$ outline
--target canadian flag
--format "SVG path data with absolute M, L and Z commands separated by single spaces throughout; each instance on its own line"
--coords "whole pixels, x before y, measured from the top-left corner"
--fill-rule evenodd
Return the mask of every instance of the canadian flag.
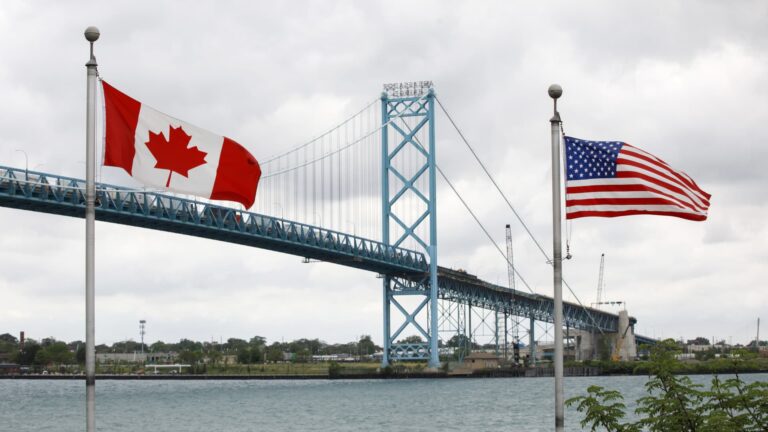
M 257 161 L 244 147 L 229 138 L 215 134 L 164 114 L 126 95 L 102 80 L 105 109 L 105 131 L 104 166 L 122 167 L 130 175 L 144 184 L 215 200 L 237 201 L 249 209 L 253 205 L 261 170 Z

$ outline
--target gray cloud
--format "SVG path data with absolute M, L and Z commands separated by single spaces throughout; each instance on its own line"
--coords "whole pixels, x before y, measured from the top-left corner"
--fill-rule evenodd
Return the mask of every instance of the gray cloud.
M 548 123 L 552 107 L 545 88 L 556 81 L 566 89 L 560 107 L 567 133 L 587 138 L 628 140 L 690 174 L 713 198 L 710 221 L 699 223 L 644 217 L 611 220 L 585 219 L 571 223 L 573 259 L 566 264 L 566 277 L 586 304 L 594 298 L 600 252 L 608 254 L 607 295 L 627 301 L 642 333 L 659 336 L 715 336 L 745 342 L 752 336 L 751 322 L 768 307 L 761 283 L 768 275 L 764 264 L 768 258 L 766 146 L 767 32 L 768 5 L 759 1 L 732 3 L 678 1 L 638 5 L 612 3 L 530 5 L 516 2 L 380 2 L 255 2 L 192 5 L 173 2 L 94 3 L 84 2 L 4 3 L 0 9 L 0 165 L 23 166 L 25 149 L 31 168 L 82 177 L 84 154 L 84 27 L 96 23 L 103 32 L 96 51 L 103 77 L 139 100 L 178 117 L 237 139 L 261 158 L 277 153 L 317 134 L 377 97 L 384 82 L 432 79 L 440 97 L 547 251 L 551 248 Z M 151 339 L 267 336 L 270 340 L 306 336 L 341 342 L 367 332 L 381 340 L 380 283 L 373 275 L 328 264 L 300 264 L 300 258 L 211 241 L 108 224 L 98 224 L 98 340 L 103 343 L 135 336 L 137 319 L 149 319 Z M 26 329 L 31 336 L 82 339 L 83 221 L 2 208 L 0 214 L 7 229 L 0 238 L 0 332 Z M 477 167 L 444 116 L 438 116 L 438 162 L 503 245 L 505 223 L 513 223 L 517 263 L 534 290 L 550 292 L 551 270 Z M 465 268 L 493 282 L 506 282 L 505 264 L 444 183 L 439 190 L 440 264 Z M 122 172 L 104 167 L 101 178 L 112 183 L 133 184 Z

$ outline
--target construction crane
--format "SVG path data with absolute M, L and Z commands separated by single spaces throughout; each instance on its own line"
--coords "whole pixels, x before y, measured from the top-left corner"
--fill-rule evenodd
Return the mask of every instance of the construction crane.
M 513 264 L 514 262 L 513 250 L 511 228 L 508 223 L 506 226 L 506 246 L 507 250 L 508 270 L 508 276 L 509 288 L 515 290 L 515 276 Z
M 593 307 L 598 307 L 601 303 L 602 299 L 602 295 L 604 274 L 604 268 L 605 254 L 602 252 L 601 256 L 598 281 L 597 286 L 597 290 L 596 301 L 593 305 Z M 597 358 L 597 336 L 593 328 L 592 332 L 593 358 Z
M 596 302 L 591 304 L 592 306 L 609 305 L 616 305 L 620 306 L 625 305 L 625 301 L 611 301 L 603 300 L 603 294 L 605 282 L 604 281 L 605 257 L 605 253 L 601 254 L 601 259 L 599 271 L 599 275 L 597 289 L 597 293 Z
M 506 241 L 508 268 L 508 281 L 510 289 L 515 290 L 516 288 L 515 272 L 514 267 L 514 259 L 512 237 L 510 224 L 506 224 Z M 516 317 L 512 316 L 512 321 L 513 347 L 513 358 L 516 365 L 519 361 L 520 357 L 519 352 L 519 346 L 518 333 L 519 323 Z M 505 346 L 506 348 L 507 338 L 506 324 L 505 327 Z M 505 325 L 506 323 L 506 315 L 505 317 Z
M 603 282 L 604 278 L 604 270 L 605 254 L 602 252 L 601 257 L 599 271 L 599 275 L 597 287 L 597 295 L 595 305 L 600 305 L 602 301 Z

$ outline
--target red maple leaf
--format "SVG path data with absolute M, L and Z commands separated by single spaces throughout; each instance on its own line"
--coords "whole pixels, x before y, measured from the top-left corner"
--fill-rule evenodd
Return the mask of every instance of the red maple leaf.
M 149 141 L 145 143 L 148 148 L 156 160 L 155 168 L 170 170 L 166 186 L 169 187 L 172 174 L 175 172 L 184 176 L 188 177 L 189 170 L 206 163 L 205 158 L 207 154 L 196 147 L 187 148 L 191 138 L 180 126 L 176 128 L 171 126 L 169 133 L 170 139 L 167 140 L 162 132 L 156 133 L 149 131 Z

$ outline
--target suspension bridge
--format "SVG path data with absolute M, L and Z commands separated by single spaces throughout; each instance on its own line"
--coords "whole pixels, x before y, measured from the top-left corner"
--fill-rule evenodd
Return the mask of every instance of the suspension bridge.
M 484 327 L 498 351 L 506 353 L 509 345 L 526 339 L 534 362 L 538 328 L 554 321 L 553 298 L 521 289 L 489 283 L 463 270 L 438 266 L 436 184 L 438 171 L 446 179 L 436 163 L 435 134 L 435 94 L 429 81 L 386 85 L 384 93 L 354 115 L 311 140 L 261 162 L 263 174 L 253 212 L 230 205 L 152 191 L 97 183 L 96 220 L 205 238 L 275 251 L 372 272 L 382 279 L 384 351 L 382 365 L 398 360 L 427 360 L 432 367 L 439 365 L 438 340 L 464 334 L 471 342 Z M 0 165 L 0 206 L 72 217 L 85 217 L 85 180 Z M 586 333 L 617 334 L 633 328 L 636 320 L 630 317 L 622 324 L 618 315 L 566 301 L 564 308 L 565 327 Z M 631 344 L 653 341 L 630 333 L 634 339 Z M 418 338 L 403 338 L 415 334 Z

